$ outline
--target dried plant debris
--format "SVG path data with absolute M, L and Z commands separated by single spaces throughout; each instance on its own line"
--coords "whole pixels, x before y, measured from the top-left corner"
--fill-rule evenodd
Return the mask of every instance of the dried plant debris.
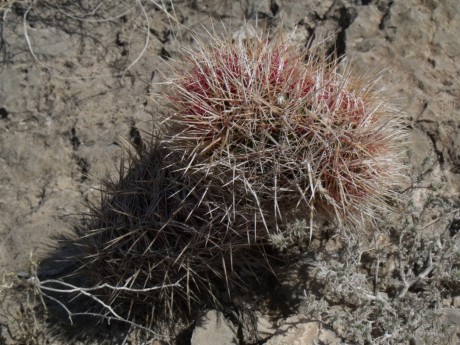
M 446 300 L 450 308 L 453 297 L 460 293 L 460 237 L 456 234 L 452 235 L 453 222 L 440 233 L 426 236 L 416 229 L 390 229 L 389 233 L 383 233 L 368 245 L 358 240 L 352 241 L 343 249 L 327 253 L 323 251 L 317 254 L 315 260 L 310 263 L 309 277 L 304 294 L 303 312 L 307 315 L 319 318 L 332 327 L 344 340 L 359 344 L 405 344 L 414 342 L 424 344 L 446 344 L 452 336 L 452 326 L 445 322 Z

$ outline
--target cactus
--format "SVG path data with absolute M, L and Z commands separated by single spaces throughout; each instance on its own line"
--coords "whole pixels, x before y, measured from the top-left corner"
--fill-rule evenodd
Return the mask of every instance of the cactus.
M 284 247 L 286 238 L 304 238 L 303 234 L 288 230 L 294 216 L 299 218 L 300 233 L 314 217 L 324 217 L 352 229 L 358 229 L 375 216 L 375 210 L 387 208 L 386 200 L 393 196 L 403 165 L 399 157 L 405 136 L 403 116 L 393 106 L 383 89 L 378 87 L 375 75 L 367 76 L 356 73 L 346 60 L 324 55 L 324 49 L 320 47 L 304 52 L 287 38 L 254 33 L 253 37 L 232 40 L 213 36 L 184 51 L 185 65 L 175 69 L 168 88 L 158 100 L 166 116 L 161 140 L 156 138 L 135 153 L 129 152 L 126 170 L 120 169 L 120 178 L 113 182 L 106 181 L 100 206 L 95 207 L 81 230 L 82 236 L 76 242 L 82 253 L 74 258 L 80 262 L 76 275 L 82 275 L 95 286 L 108 288 L 98 293 L 108 311 L 122 311 L 125 319 L 147 319 L 148 325 L 164 322 L 172 328 L 178 319 L 192 317 L 194 312 L 206 305 L 219 308 L 235 289 L 259 280 L 262 274 L 270 272 L 269 245 Z
M 94 286 L 107 284 L 118 288 L 99 290 L 100 298 L 126 319 L 144 320 L 146 324 L 158 327 L 161 322 L 173 328 L 177 321 L 191 319 L 199 306 L 221 307 L 222 300 L 228 297 L 235 288 L 246 284 L 240 273 L 255 275 L 249 281 L 254 281 L 261 272 L 267 272 L 268 262 L 257 247 L 249 247 L 244 229 L 244 219 L 237 217 L 236 223 L 222 222 L 226 212 L 226 198 L 219 186 L 200 185 L 195 176 L 184 173 L 183 161 L 177 155 L 161 145 L 160 140 L 156 139 L 140 152 L 128 151 L 127 160 L 120 170 L 120 177 L 114 181 L 106 180 L 102 195 L 101 205 L 93 208 L 80 231 L 82 235 L 75 244 L 81 249 L 81 254 L 70 258 L 79 262 L 76 274 L 82 276 Z
M 320 45 L 305 52 L 284 36 L 271 37 L 254 32 L 248 39 L 232 39 L 213 36 L 196 41 L 195 47 L 184 49 L 183 56 L 184 65 L 176 68 L 163 97 L 168 105 L 166 127 L 172 147 L 182 153 L 189 171 L 203 174 L 215 184 L 226 186 L 236 199 L 247 194 L 257 206 L 249 211 L 240 209 L 249 219 L 256 208 L 254 215 L 262 214 L 262 223 L 268 232 L 282 224 L 294 211 L 309 219 L 312 215 L 323 216 L 349 228 L 361 227 L 375 216 L 375 209 L 387 208 L 387 199 L 394 196 L 394 187 L 398 185 L 403 167 L 400 157 L 405 136 L 404 119 L 383 88 L 378 86 L 378 74 L 358 74 L 346 58 L 335 58 L 324 54 L 325 48 Z

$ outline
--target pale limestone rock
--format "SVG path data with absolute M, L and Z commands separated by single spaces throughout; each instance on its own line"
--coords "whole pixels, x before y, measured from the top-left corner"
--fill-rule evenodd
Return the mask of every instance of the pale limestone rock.
M 270 321 L 265 317 L 261 315 L 258 315 L 257 320 L 257 332 L 258 330 L 259 337 L 263 339 L 272 335 L 276 333 L 276 329 Z
M 453 298 L 453 304 L 454 308 L 460 309 L 460 296 L 457 296 Z
M 314 345 L 319 343 L 323 343 L 333 345 L 337 345 L 341 344 L 339 338 L 332 332 L 322 328 L 318 322 L 314 322 L 302 320 L 302 317 L 298 316 L 294 316 L 285 320 L 285 323 L 277 331 L 274 336 L 267 341 L 265 345 Z
M 209 310 L 202 318 L 197 321 L 197 324 L 193 332 L 191 340 L 191 345 L 232 345 L 232 344 L 236 345 L 239 343 L 237 339 L 234 331 L 225 318 L 222 313 L 215 310 Z

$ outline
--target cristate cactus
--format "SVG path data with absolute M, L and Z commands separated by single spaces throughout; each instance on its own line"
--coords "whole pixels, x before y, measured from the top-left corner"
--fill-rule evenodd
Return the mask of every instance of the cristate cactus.
M 190 171 L 204 174 L 208 180 L 228 187 L 236 200 L 247 195 L 259 209 L 257 216 L 269 232 L 274 228 L 268 222 L 274 222 L 276 229 L 290 213 L 304 210 L 306 219 L 316 214 L 326 216 L 340 224 L 355 227 L 374 217 L 376 209 L 385 208 L 388 197 L 392 197 L 403 167 L 400 158 L 405 135 L 403 118 L 382 88 L 378 87 L 376 74 L 358 74 L 344 58 L 338 59 L 326 55 L 321 47 L 304 52 L 287 38 L 271 38 L 262 34 L 255 34 L 246 40 L 208 37 L 183 53 L 185 64 L 174 70 L 175 74 L 165 95 L 169 104 L 167 125 L 172 146 L 179 151 L 185 151 L 184 158 Z M 236 212 L 247 212 L 242 208 Z

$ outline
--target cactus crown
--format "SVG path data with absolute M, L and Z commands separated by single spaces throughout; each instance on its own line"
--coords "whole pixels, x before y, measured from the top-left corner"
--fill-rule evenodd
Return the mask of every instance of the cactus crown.
M 197 40 L 196 46 L 184 51 L 185 67 L 176 70 L 168 91 L 170 132 L 172 145 L 180 150 L 185 150 L 189 169 L 202 172 L 223 185 L 230 185 L 237 197 L 247 192 L 262 209 L 264 201 L 269 205 L 266 213 L 274 214 L 274 223 L 278 225 L 288 210 L 305 208 L 333 218 L 340 223 L 356 226 L 373 217 L 375 209 L 386 208 L 386 199 L 393 196 L 394 186 L 398 184 L 402 164 L 399 158 L 405 133 L 401 113 L 392 105 L 383 88 L 377 86 L 378 75 L 364 75 L 356 73 L 346 58 L 338 59 L 324 54 L 325 49 L 321 45 L 304 52 L 290 40 L 281 36 L 273 38 L 255 33 L 249 38 L 232 40 L 213 36 L 205 41 Z

